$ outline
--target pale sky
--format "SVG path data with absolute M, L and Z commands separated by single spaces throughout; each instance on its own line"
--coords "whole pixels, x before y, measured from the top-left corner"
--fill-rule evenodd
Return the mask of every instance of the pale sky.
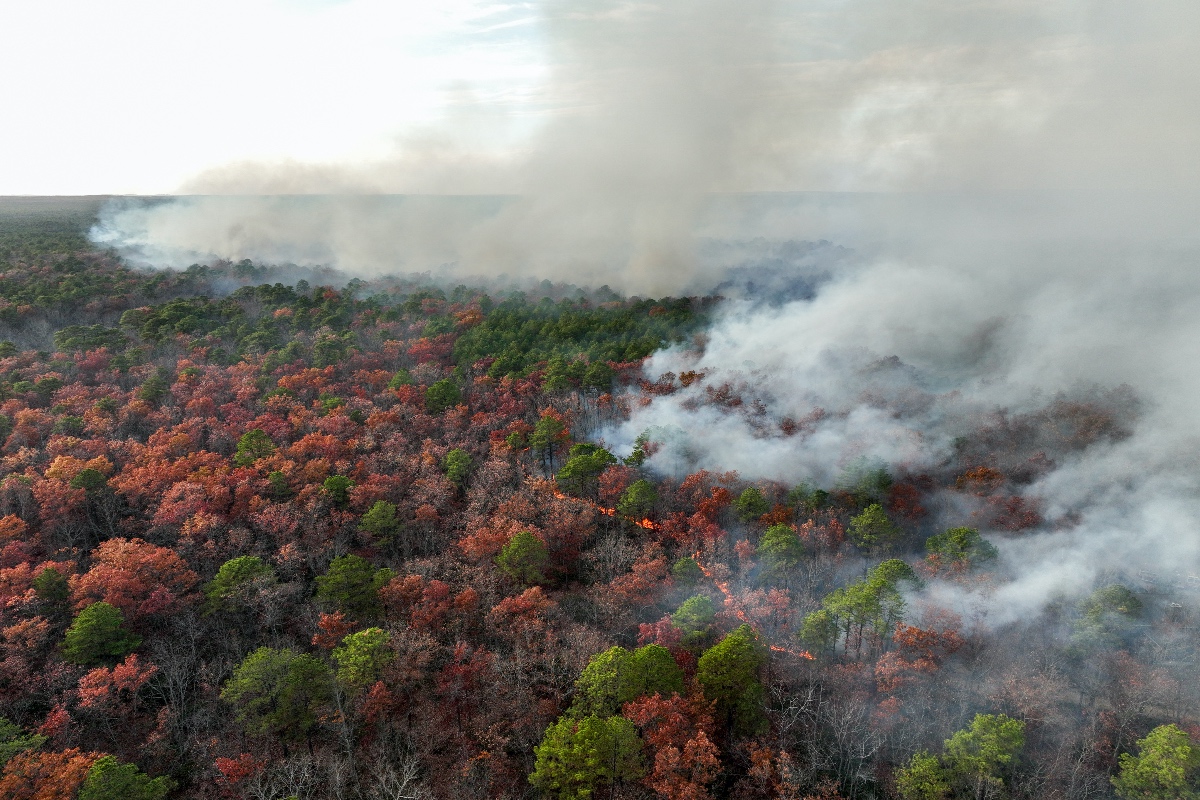
M 1194 191 L 1200 179 L 1200 3 L 1194 0 L 540 0 L 0 0 L 0 194 L 388 192 L 605 194 L 627 200 L 650 195 L 669 205 L 704 192 L 737 190 Z
M 526 6 L 471 0 L 5 0 L 0 3 L 0 194 L 172 193 L 200 171 L 239 161 L 343 162 L 374 157 L 391 150 L 395 136 L 438 122 L 451 104 L 503 107 L 519 129 L 521 111 L 542 81 L 544 70 L 535 17 Z

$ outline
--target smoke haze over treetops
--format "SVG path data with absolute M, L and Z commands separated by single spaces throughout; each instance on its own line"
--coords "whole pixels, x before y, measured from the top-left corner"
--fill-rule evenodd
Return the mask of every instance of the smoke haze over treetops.
M 181 188 L 192 195 L 163 204 L 112 208 L 100 236 L 155 263 L 185 264 L 211 257 L 312 260 L 367 274 L 444 268 L 466 275 L 531 275 L 617 285 L 635 292 L 680 291 L 698 277 L 694 237 L 729 221 L 711 211 L 711 194 L 756 191 L 1015 193 L 1038 200 L 1050 225 L 1061 207 L 1100 192 L 1152 195 L 1192 191 L 1200 180 L 1200 99 L 1194 91 L 1200 77 L 1200 9 L 1185 0 L 1169 0 L 1140 7 L 1114 2 L 966 3 L 938 0 L 904 6 L 867 0 L 843 3 L 707 0 L 661 3 L 592 0 L 499 6 L 474 33 L 480 46 L 538 51 L 546 82 L 477 94 L 468 81 L 449 86 L 442 123 L 398 133 L 392 156 L 360 164 L 241 163 L 213 167 Z M 511 195 L 504 205 L 467 214 L 455 205 L 375 203 L 361 198 L 329 200 L 327 208 L 267 194 L 378 194 Z M 785 219 L 774 235 L 797 239 L 821 228 Z M 496 45 L 497 30 L 525 31 Z M 834 233 L 880 234 L 863 226 Z
M 1035 414 L 1057 398 L 1109 398 L 1130 434 L 1047 455 L 1055 463 L 1022 490 L 1042 503 L 1044 526 L 1003 546 L 1015 576 L 994 606 L 1015 617 L 1061 590 L 1084 589 L 1108 569 L 1197 570 L 1199 378 L 1192 360 L 1200 349 L 1200 253 L 1194 224 L 1200 175 L 1200 5 L 1180 0 L 1138 5 L 1110 2 L 769 3 L 704 0 L 692 3 L 542 3 L 534 15 L 551 77 L 530 105 L 454 101 L 442 127 L 401 135 L 393 158 L 359 165 L 235 164 L 198 176 L 178 199 L 111 205 L 95 237 L 153 265 L 181 265 L 214 257 L 330 265 L 359 274 L 430 271 L 448 276 L 546 277 L 649 293 L 700 291 L 722 281 L 730 267 L 760 268 L 784 242 L 825 238 L 855 255 L 786 265 L 816 296 L 771 304 L 754 295 L 729 301 L 702 351 L 675 350 L 654 356 L 649 373 L 701 371 L 705 381 L 652 403 L 608 439 L 627 444 L 644 428 L 680 431 L 653 462 L 661 468 L 739 469 L 743 476 L 828 483 L 855 458 L 875 459 L 914 472 L 937 468 L 953 457 L 955 443 L 998 409 Z M 731 409 L 698 400 L 725 381 L 759 401 Z M 517 119 L 537 122 L 499 147 L 487 134 Z M 813 420 L 795 437 L 767 429 L 784 418 Z M 1106 393 L 1123 384 L 1132 387 L 1137 404 Z
M 750 299 L 726 302 L 702 349 L 677 348 L 655 354 L 646 367 L 647 378 L 696 371 L 704 378 L 634 411 L 631 421 L 604 434 L 620 451 L 644 430 L 662 445 L 650 466 L 679 477 L 698 468 L 739 471 L 742 477 L 835 488 L 844 470 L 864 464 L 885 464 L 897 475 L 941 474 L 987 464 L 1011 475 L 1030 470 L 1018 492 L 1042 510 L 1043 525 L 1001 544 L 1017 579 L 988 604 L 992 618 L 1020 616 L 1059 592 L 1089 589 L 1098 578 L 1146 569 L 1164 576 L 1196 572 L 1200 547 L 1195 527 L 1200 519 L 1200 418 L 1194 400 L 1200 387 L 1192 356 L 1200 345 L 1200 324 L 1191 310 L 1200 287 L 1196 249 L 1120 249 L 1074 247 L 1005 249 L 968 259 L 911 262 L 879 258 L 835 271 L 813 297 L 774 305 Z M 1076 422 L 1055 415 L 1085 406 L 1101 409 L 1117 423 L 1084 446 L 1073 440 Z M 949 492 L 930 509 L 944 527 L 965 524 L 990 527 L 961 496 Z M 974 460 L 962 442 L 995 441 Z

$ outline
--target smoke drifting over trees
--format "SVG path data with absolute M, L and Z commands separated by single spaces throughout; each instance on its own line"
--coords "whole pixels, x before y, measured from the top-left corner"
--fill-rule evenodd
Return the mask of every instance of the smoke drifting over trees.
M 213 169 L 183 188 L 202 195 L 109 215 L 103 240 L 142 248 L 149 260 L 189 263 L 201 256 L 316 261 L 359 272 L 422 271 L 452 264 L 461 275 L 530 274 L 620 285 L 630 291 L 677 291 L 697 277 L 694 236 L 747 222 L 744 214 L 712 213 L 711 193 L 795 190 L 850 191 L 1017 192 L 1038 232 L 1110 209 L 1112 198 L 1093 194 L 1140 192 L 1150 221 L 1190 200 L 1164 201 L 1161 192 L 1193 192 L 1198 175 L 1197 9 L 1183 0 L 1134 9 L 1107 3 L 1072 2 L 989 4 L 930 2 L 901 10 L 877 1 L 824 5 L 705 0 L 697 3 L 541 3 L 531 19 L 514 9 L 506 23 L 526 23 L 535 32 L 512 46 L 543 47 L 548 79 L 517 104 L 455 99 L 442 126 L 402 135 L 393 157 L 366 164 L 243 164 Z M 515 195 L 499 208 L 343 199 L 326 207 L 257 195 L 386 193 Z M 785 218 L 773 235 L 807 236 L 828 226 Z M 853 210 L 831 232 L 877 236 Z M 244 195 L 236 203 L 208 195 Z
M 521 147 L 485 153 L 459 117 L 388 161 L 367 165 L 229 167 L 198 177 L 190 189 L 219 195 L 113 206 L 96 236 L 158 264 L 213 256 L 335 266 L 366 274 L 431 270 L 446 276 L 568 277 L 631 290 L 694 290 L 714 285 L 734 266 L 760 266 L 769 245 L 753 241 L 735 261 L 711 257 L 705 243 L 826 237 L 856 249 L 856 256 L 785 275 L 784 285 L 813 281 L 817 297 L 773 307 L 730 302 L 702 351 L 683 349 L 654 357 L 649 372 L 703 371 L 708 380 L 652 404 L 611 436 L 627 442 L 648 425 L 705 431 L 667 446 L 653 463 L 740 469 L 745 476 L 826 481 L 860 456 L 917 471 L 946 464 L 962 431 L 1000 409 L 1031 413 L 1065 391 L 1070 398 L 1127 384 L 1142 403 L 1126 438 L 1080 452 L 1048 454 L 1056 466 L 1023 489 L 1062 530 L 1014 547 L 1043 549 L 1058 571 L 1036 579 L 1039 599 L 1061 581 L 1084 583 L 1110 565 L 1194 563 L 1194 477 L 1197 379 L 1187 357 L 1200 343 L 1200 327 L 1187 309 L 1197 291 L 1193 188 L 1200 174 L 1195 5 L 1179 2 L 1134 9 L 1103 3 L 1061 2 L 996 6 L 933 2 L 900 11 L 885 3 L 857 2 L 830 7 L 713 1 L 686 4 L 543 3 L 536 12 L 551 77 L 540 96 L 549 112 Z M 263 197 L 282 187 L 291 192 L 493 193 L 494 198 Z M 719 196 L 724 191 L 795 189 L 935 191 L 932 195 Z M 700 397 L 725 381 L 751 392 L 756 402 L 734 411 Z M 764 420 L 803 420 L 818 412 L 799 438 L 763 434 Z
M 185 197 L 114 200 L 91 233 L 130 261 L 162 267 L 226 260 L 216 268 L 167 273 L 188 299 L 235 275 L 237 259 L 370 279 L 419 272 L 441 282 L 606 284 L 628 294 L 722 295 L 721 301 L 628 299 L 545 284 L 557 302 L 400 287 L 249 287 L 227 302 L 169 300 L 94 253 L 88 267 L 126 290 L 128 303 L 52 341 L 77 355 L 55 361 L 11 345 L 9 461 L 26 471 L 4 484 L 13 540 L 34 524 L 49 544 L 11 568 L 48 560 L 60 539 L 89 552 L 62 567 L 75 605 L 114 539 L 118 495 L 127 530 L 185 550 L 210 589 L 230 560 L 258 548 L 250 588 L 210 595 L 246 616 L 238 637 L 220 645 L 225 681 L 252 654 L 306 687 L 276 743 L 249 716 L 229 717 L 258 737 L 254 748 L 192 747 L 196 770 L 266 783 L 286 768 L 335 771 L 379 731 L 380 761 L 403 771 L 370 784 L 414 783 L 423 759 L 440 794 L 522 792 L 531 773 L 544 792 L 688 789 L 690 797 L 995 796 L 1093 798 L 1140 791 L 1132 749 L 1196 737 L 1194 576 L 1200 573 L 1200 382 L 1196 211 L 1200 209 L 1200 8 L 1178 0 L 1132 8 L 1109 2 L 787 4 L 706 0 L 689 4 L 541 3 L 535 13 L 550 72 L 526 138 L 501 148 L 480 145 L 480 118 L 450 114 L 444 128 L 404 138 L 393 157 L 364 165 L 231 165 L 197 177 Z M 601 653 L 617 664 L 667 664 L 677 693 L 626 698 L 616 676 L 602 715 L 577 701 Z M 94 428 L 97 441 L 120 429 L 132 444 L 77 447 L 56 469 L 38 446 Z M 54 368 L 117 388 L 140 416 L 67 391 Z M 128 612 L 145 644 L 166 687 L 174 637 Z M 72 527 L 53 527 L 25 508 L 26 484 L 73 512 Z M 202 460 L 147 495 L 146 455 L 166 464 Z M 71 747 L 46 699 L 20 722 Z M 202 703 L 246 706 L 214 677 Z M 197 497 L 235 468 L 226 505 Z M 479 699 L 490 692 L 527 715 L 518 725 Z M 988 736 L 1004 744 L 990 763 L 968 757 Z M 718 660 L 750 665 L 741 673 L 700 680 Z M 360 605 L 324 589 L 333 576 L 365 598 Z M 575 752 L 610 754 L 588 773 L 569 760 Z M 104 452 L 98 481 L 75 481 Z M 257 428 L 272 449 L 239 444 Z M 193 384 L 219 386 L 220 408 Z M 261 642 L 250 613 L 280 641 Z M 157 771 L 186 771 L 160 753 Z M 438 727 L 436 744 L 413 736 Z
M 1035 609 L 1056 592 L 1084 589 L 1103 571 L 1145 569 L 1172 575 L 1197 565 L 1196 497 L 1197 416 L 1189 399 L 1199 387 L 1186 354 L 1200 341 L 1200 328 L 1187 310 L 1200 287 L 1187 254 L 1093 252 L 1083 266 L 1079 250 L 1023 262 L 1020 253 L 978 257 L 977 263 L 914 267 L 898 262 L 877 262 L 842 271 L 818 288 L 815 298 L 774 306 L 747 300 L 727 303 L 701 348 L 680 347 L 654 355 L 646 367 L 648 376 L 698 374 L 704 377 L 635 411 L 629 421 L 607 435 L 614 442 L 628 442 L 648 428 L 664 443 L 649 463 L 669 473 L 685 474 L 697 468 L 738 470 L 745 478 L 808 482 L 831 489 L 844 469 L 862 460 L 892 466 L 914 475 L 966 468 L 975 457 L 1009 474 L 1037 455 L 1048 462 L 1022 480 L 1021 494 L 1041 504 L 1045 533 L 1005 545 L 1004 552 L 1021 574 L 993 615 L 1009 619 Z M 1022 440 L 1010 454 L 972 446 L 971 437 L 988 427 L 1016 431 Z M 1086 433 L 1065 416 L 1088 403 L 1112 416 L 1109 427 Z M 944 521 L 952 525 L 963 508 L 947 499 Z

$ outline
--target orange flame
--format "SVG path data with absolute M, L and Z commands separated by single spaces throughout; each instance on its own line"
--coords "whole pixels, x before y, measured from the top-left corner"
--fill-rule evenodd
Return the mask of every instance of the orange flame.
M 568 500 L 584 504 L 605 515 L 616 518 L 620 516 L 615 508 L 605 507 L 584 498 L 574 497 L 555 489 L 552 494 L 557 498 L 563 500 Z M 636 520 L 631 518 L 625 517 L 628 521 L 641 528 L 652 531 L 658 529 L 658 524 L 647 518 Z
M 718 581 L 709 569 L 699 559 L 701 553 L 697 552 L 691 557 L 701 571 L 725 597 L 727 607 L 731 608 L 739 620 L 750 625 L 758 631 L 758 626 L 754 623 L 745 610 L 743 605 L 730 590 L 727 581 Z M 809 660 L 814 660 L 812 654 L 804 650 L 792 650 L 779 645 L 769 644 L 769 650 Z
M 733 594 L 729 588 L 727 581 L 718 581 L 709 569 L 702 564 L 698 552 L 693 555 L 693 559 L 701 571 L 725 597 L 727 607 L 731 608 L 738 619 L 757 629 L 756 625 L 746 612 L 742 604 Z M 578 502 L 589 506 L 603 514 L 614 518 L 620 516 L 615 508 L 605 507 L 589 500 L 568 495 L 555 488 L 552 493 L 557 499 Z M 815 659 L 807 650 L 792 650 L 772 643 L 769 647 L 771 651 L 809 660 Z M 625 518 L 642 529 L 653 531 L 658 529 L 658 524 L 647 518 L 640 520 Z
M 718 581 L 710 570 L 700 562 L 700 553 L 697 552 L 691 557 L 701 571 L 725 597 L 727 607 L 732 609 L 739 620 L 748 624 L 753 624 L 741 604 L 734 596 L 728 586 L 728 581 Z

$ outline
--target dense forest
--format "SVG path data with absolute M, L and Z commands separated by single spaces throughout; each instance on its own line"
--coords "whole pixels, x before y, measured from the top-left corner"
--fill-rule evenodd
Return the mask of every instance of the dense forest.
M 665 345 L 699 348 L 718 297 L 648 299 L 546 282 L 516 289 L 440 285 L 419 277 L 372 280 L 240 262 L 143 272 L 86 241 L 95 203 L 3 205 L 0 239 L 0 797 L 18 800 L 208 798 L 598 798 L 903 798 L 1183 798 L 1200 796 L 1200 699 L 1195 628 L 1199 581 L 1119 574 L 1028 619 L 992 626 L 929 605 L 920 589 L 934 582 L 985 594 L 998 576 L 997 537 L 1020 537 L 1044 523 L 1038 505 L 1020 492 L 1059 457 L 1129 436 L 1129 398 L 1119 391 L 1085 400 L 1052 399 L 1035 413 L 984 416 L 939 469 L 919 472 L 855 461 L 832 486 L 748 481 L 729 471 L 660 475 L 647 463 L 658 445 L 651 429 L 630 453 L 610 451 L 600 433 L 639 405 L 707 379 L 702 373 L 644 375 L 644 358 Z M 709 385 L 704 401 L 733 414 L 752 404 L 732 385 Z M 785 420 L 775 435 L 794 436 L 806 420 Z

